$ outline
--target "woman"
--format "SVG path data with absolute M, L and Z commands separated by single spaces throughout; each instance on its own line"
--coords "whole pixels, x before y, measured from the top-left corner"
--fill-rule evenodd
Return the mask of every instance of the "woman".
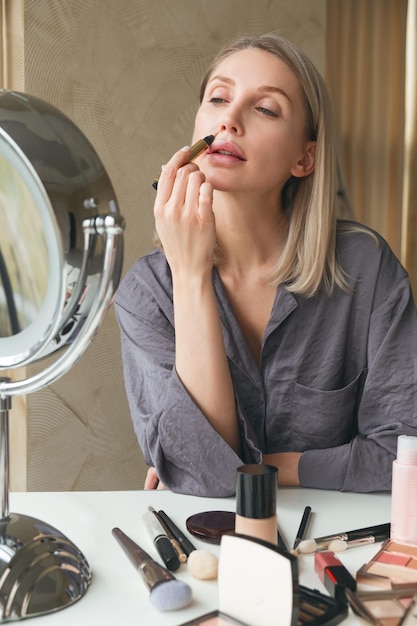
M 377 234 L 351 222 L 336 222 L 336 162 L 330 106 L 324 82 L 303 52 L 276 33 L 239 38 L 217 56 L 202 83 L 201 103 L 195 118 L 194 140 L 215 133 L 215 141 L 191 164 L 189 148 L 180 149 L 162 169 L 154 209 L 156 228 L 161 246 L 138 261 L 126 276 L 117 294 L 116 310 L 121 330 L 125 382 L 134 426 L 147 463 L 151 466 L 145 487 L 154 488 L 159 481 L 173 491 L 206 496 L 226 496 L 234 493 L 237 467 L 243 463 L 262 462 L 277 465 L 279 485 L 360 491 L 389 490 L 398 434 L 417 435 L 416 392 L 417 317 L 407 274 L 386 244 Z

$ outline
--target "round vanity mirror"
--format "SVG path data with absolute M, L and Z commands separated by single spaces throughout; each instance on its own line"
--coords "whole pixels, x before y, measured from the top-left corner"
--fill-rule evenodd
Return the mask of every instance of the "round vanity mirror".
M 0 127 L 0 363 L 2 367 L 13 367 L 31 360 L 53 336 L 59 312 L 63 307 L 64 297 L 62 276 L 63 268 L 63 257 L 61 241 L 49 199 L 35 171 L 15 142 Z
M 90 323 L 101 290 L 103 273 L 108 275 L 110 262 L 109 289 L 114 291 L 120 279 L 123 256 L 123 225 L 112 184 L 98 155 L 83 133 L 60 111 L 40 99 L 20 93 L 0 90 L 0 265 L 0 370 L 23 365 L 71 344 L 82 335 L 85 325 Z
M 43 521 L 9 511 L 9 415 L 12 397 L 36 391 L 63 375 L 83 353 L 96 334 L 114 296 L 122 271 L 124 221 L 119 212 L 113 188 L 99 157 L 82 132 L 62 113 L 42 100 L 25 94 L 0 90 L 0 371 L 14 369 L 54 354 L 54 359 L 47 359 L 37 373 L 19 380 L 11 380 L 10 376 L 0 377 L 0 621 L 10 621 L 53 612 L 70 605 L 82 597 L 91 583 L 92 574 L 86 557 L 66 536 Z

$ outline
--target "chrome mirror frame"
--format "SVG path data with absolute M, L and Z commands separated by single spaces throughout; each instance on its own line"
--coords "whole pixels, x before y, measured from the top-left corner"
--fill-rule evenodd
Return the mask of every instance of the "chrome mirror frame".
M 4 226 L 0 232 L 0 371 L 18 368 L 54 355 L 39 372 L 22 380 L 11 380 L 9 375 L 0 377 L 0 621 L 12 621 L 56 611 L 72 604 L 84 595 L 92 580 L 92 571 L 83 553 L 62 533 L 43 521 L 9 511 L 9 418 L 12 397 L 37 391 L 65 374 L 86 350 L 96 334 L 114 297 L 122 273 L 124 220 L 119 212 L 113 188 L 99 157 L 85 136 L 64 114 L 42 100 L 22 93 L 0 90 L 0 225 Z M 40 276 L 42 269 L 47 273 L 46 280 Z M 26 261 L 32 253 L 33 263 Z

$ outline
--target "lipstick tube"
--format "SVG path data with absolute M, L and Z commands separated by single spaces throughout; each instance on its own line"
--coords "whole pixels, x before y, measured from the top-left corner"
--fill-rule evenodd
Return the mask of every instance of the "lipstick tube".
M 152 511 L 146 511 L 143 516 L 143 520 L 146 528 L 159 554 L 167 569 L 171 571 L 175 571 L 179 568 L 180 564 L 178 556 L 171 542 L 164 529 Z
M 218 133 L 216 132 L 215 134 L 209 135 L 199 140 L 190 147 L 190 153 L 188 162 L 192 161 L 196 158 L 213 142 L 215 138 Z M 153 182 L 152 185 L 155 190 L 157 190 L 158 186 L 159 177 L 156 177 Z
M 320 551 L 315 553 L 315 562 L 314 567 L 322 582 L 332 597 L 341 602 L 347 603 L 345 589 L 348 588 L 355 592 L 356 588 L 356 581 L 347 569 L 335 554 L 329 551 Z

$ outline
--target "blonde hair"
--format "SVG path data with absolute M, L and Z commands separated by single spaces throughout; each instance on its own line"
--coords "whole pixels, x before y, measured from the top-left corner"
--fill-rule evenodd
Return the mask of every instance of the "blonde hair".
M 330 293 L 335 285 L 346 288 L 343 272 L 336 258 L 336 236 L 337 218 L 336 214 L 338 169 L 333 124 L 333 113 L 328 91 L 323 79 L 307 55 L 296 45 L 277 33 L 272 32 L 256 36 L 243 35 L 238 37 L 220 51 L 211 64 L 201 84 L 200 91 L 200 103 L 203 98 L 207 83 L 214 70 L 223 59 L 241 50 L 250 48 L 264 50 L 277 57 L 291 69 L 298 79 L 304 99 L 306 118 L 306 136 L 308 140 L 316 142 L 315 169 L 311 174 L 301 178 L 291 177 L 285 185 L 282 194 L 282 203 L 288 218 L 288 231 L 284 250 L 277 265 L 271 273 L 271 279 L 274 284 L 286 283 L 288 290 L 308 296 L 314 295 L 322 283 Z

